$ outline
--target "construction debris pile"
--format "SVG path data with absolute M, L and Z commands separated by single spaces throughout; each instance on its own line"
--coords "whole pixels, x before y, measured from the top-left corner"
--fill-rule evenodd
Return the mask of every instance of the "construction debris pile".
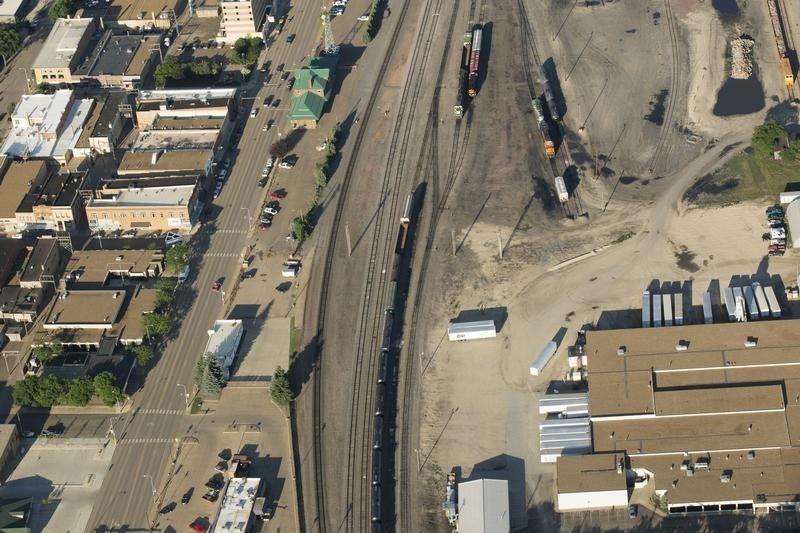
M 732 73 L 731 77 L 734 79 L 747 79 L 751 76 L 753 68 L 753 61 L 752 57 L 754 42 L 751 38 L 741 37 L 731 41 L 732 65 Z

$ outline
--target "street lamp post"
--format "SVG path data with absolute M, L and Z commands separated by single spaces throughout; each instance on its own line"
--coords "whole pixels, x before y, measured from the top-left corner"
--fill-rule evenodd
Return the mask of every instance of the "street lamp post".
M 114 428 L 114 421 L 116 421 L 118 417 L 110 417 L 109 420 L 109 428 L 108 433 L 111 437 L 115 446 L 117 443 L 117 439 L 116 434 Z
M 25 76 L 27 87 L 28 92 L 32 92 L 30 80 L 29 78 L 27 69 L 23 67 L 17 67 L 18 70 L 22 70 Z
M 252 219 L 250 209 L 247 207 L 242 207 L 239 209 L 247 211 L 246 212 L 246 213 L 248 221 L 248 229 L 252 228 Z
M 190 396 L 187 389 L 185 385 L 178 383 L 177 386 L 183 389 L 186 406 L 187 410 L 189 407 L 189 398 Z
M 225 291 L 222 290 L 220 291 L 222 303 L 223 307 L 225 304 Z
M 151 485 L 154 504 L 156 501 L 156 497 L 157 491 L 156 491 L 152 476 L 149 474 L 143 474 L 143 477 L 149 479 Z

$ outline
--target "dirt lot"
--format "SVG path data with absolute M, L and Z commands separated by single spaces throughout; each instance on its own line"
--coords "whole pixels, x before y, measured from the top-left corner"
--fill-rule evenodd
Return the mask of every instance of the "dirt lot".
M 686 189 L 698 178 L 734 157 L 731 144 L 746 143 L 752 129 L 783 96 L 771 41 L 758 40 L 772 34 L 763 4 L 748 2 L 736 19 L 721 19 L 707 1 L 611 2 L 586 8 L 583 3 L 530 1 L 526 5 L 543 63 L 552 57 L 566 104 L 564 124 L 568 149 L 560 148 L 556 165 L 577 165 L 577 206 L 588 215 L 570 221 L 551 199 L 552 172 L 541 153 L 528 104 L 530 98 L 518 49 L 520 38 L 518 10 L 486 7 L 482 23 L 490 22 L 487 79 L 468 110 L 472 124 L 468 154 L 439 225 L 421 305 L 426 322 L 425 341 L 412 348 L 422 370 L 419 448 L 423 494 L 419 530 L 447 530 L 440 510 L 445 473 L 458 467 L 463 478 L 487 476 L 510 479 L 511 529 L 554 530 L 613 525 L 623 530 L 639 522 L 600 514 L 561 519 L 553 513 L 553 466 L 539 464 L 537 402 L 550 380 L 562 377 L 566 367 L 563 347 L 540 380 L 529 376 L 528 366 L 544 344 L 566 327 L 565 343 L 573 343 L 577 329 L 588 323 L 608 327 L 630 327 L 631 312 L 607 313 L 640 306 L 641 291 L 653 282 L 681 282 L 697 306 L 702 290 L 727 285 L 734 276 L 748 275 L 760 281 L 793 280 L 796 257 L 764 258 L 764 204 L 752 203 L 706 210 L 690 209 L 680 202 Z M 745 115 L 715 116 L 716 94 L 729 75 L 725 42 L 745 30 L 756 39 L 754 54 L 766 101 L 759 110 Z M 462 311 L 484 308 L 505 317 L 497 339 L 453 345 L 445 339 L 446 324 Z M 556 270 L 550 268 L 593 249 L 598 255 Z M 445 120 L 440 130 L 452 130 L 450 114 L 440 111 Z M 458 252 L 452 257 L 451 230 Z M 504 254 L 499 260 L 498 237 Z

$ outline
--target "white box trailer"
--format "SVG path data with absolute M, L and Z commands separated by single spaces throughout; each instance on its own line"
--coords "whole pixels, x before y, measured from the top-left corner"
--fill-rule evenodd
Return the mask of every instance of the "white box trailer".
M 766 298 L 767 298 L 771 315 L 774 318 L 780 318 L 782 315 L 781 308 L 777 298 L 773 287 L 767 284 L 764 288 Z
M 492 338 L 496 337 L 496 329 L 494 321 L 490 320 L 484 321 L 462 322 L 450 322 L 448 329 L 448 337 L 450 341 L 459 341 Z
M 662 294 L 663 314 L 664 326 L 672 326 L 673 324 L 672 294 Z
M 565 203 L 569 200 L 569 195 L 565 183 L 563 176 L 557 176 L 555 179 L 555 186 L 557 194 L 558 199 L 560 203 Z
M 736 321 L 736 305 L 734 293 L 732 287 L 726 287 L 724 290 L 724 298 L 729 321 Z
M 684 324 L 683 306 L 683 293 L 677 293 L 673 295 L 674 305 L 674 322 L 675 326 Z
M 652 327 L 651 318 L 651 296 L 649 291 L 644 291 L 642 298 L 642 327 L 647 328 Z
M 742 289 L 744 296 L 748 314 L 748 320 L 758 320 L 760 317 L 760 311 L 758 307 L 754 290 L 751 286 L 743 286 Z
M 533 376 L 539 376 L 543 369 L 555 353 L 558 347 L 555 341 L 548 342 L 532 364 L 530 368 L 530 374 Z
M 705 324 L 713 324 L 713 310 L 711 300 L 711 293 L 707 291 L 703 293 L 702 301 L 704 321 Z
M 770 310 L 768 302 L 763 288 L 758 282 L 754 282 L 752 286 L 760 312 L 760 316 L 763 318 L 766 318 L 770 316 Z
M 654 294 L 652 298 L 653 308 L 653 327 L 662 327 L 662 296 L 659 294 Z

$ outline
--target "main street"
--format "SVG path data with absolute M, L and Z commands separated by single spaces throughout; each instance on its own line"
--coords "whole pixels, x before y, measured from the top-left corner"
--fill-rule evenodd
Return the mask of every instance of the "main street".
M 148 528 L 154 520 L 154 495 L 150 481 L 154 479 L 156 492 L 160 490 L 169 469 L 170 457 L 176 439 L 187 433 L 192 422 L 190 416 L 171 414 L 152 414 L 156 409 L 168 413 L 185 408 L 183 391 L 177 384 L 191 385 L 195 363 L 205 346 L 209 326 L 224 314 L 223 295 L 229 295 L 238 275 L 242 252 L 248 244 L 249 224 L 255 222 L 265 191 L 256 186 L 266 159 L 269 144 L 277 138 L 278 132 L 287 130 L 285 116 L 290 96 L 284 84 L 261 87 L 261 73 L 255 73 L 256 79 L 237 108 L 240 120 L 247 120 L 229 178 L 210 212 L 219 210 L 219 214 L 200 229 L 190 242 L 194 255 L 193 267 L 196 277 L 191 284 L 178 290 L 176 308 L 189 308 L 184 315 L 174 317 L 175 339 L 168 342 L 156 365 L 149 373 L 142 388 L 133 398 L 133 408 L 114 425 L 118 443 L 112 467 L 103 484 L 101 499 L 95 505 L 89 523 L 89 530 L 99 531 L 122 528 Z M 284 62 L 287 69 L 297 66 L 319 40 L 319 11 L 309 8 L 302 11 L 292 10 L 293 19 L 261 58 L 271 60 L 273 67 Z M 261 109 L 256 118 L 247 119 L 254 90 L 259 90 L 255 105 L 259 105 L 266 94 L 273 94 L 285 103 L 280 111 Z M 212 281 L 225 277 L 221 293 L 210 292 Z M 277 126 L 265 133 L 260 130 L 269 117 L 275 119 Z M 292 33 L 298 34 L 294 44 L 285 43 L 285 36 Z M 277 226 L 273 231 L 284 231 Z

